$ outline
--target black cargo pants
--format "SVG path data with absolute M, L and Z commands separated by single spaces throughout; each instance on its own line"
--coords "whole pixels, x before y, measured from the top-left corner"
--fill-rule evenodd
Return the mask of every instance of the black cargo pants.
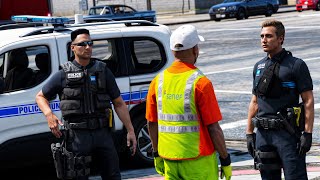
M 95 163 L 97 163 L 99 172 L 103 180 L 120 180 L 121 176 L 119 166 L 119 161 L 118 157 L 109 128 L 102 128 L 93 130 L 81 129 L 77 129 L 69 130 L 67 137 L 68 138 L 67 145 L 67 149 L 72 152 L 73 152 L 75 156 L 86 156 L 91 155 Z M 87 180 L 89 177 L 78 177 L 77 180 Z
M 292 135 L 290 135 L 287 131 L 283 129 L 279 130 L 269 130 L 271 129 L 266 130 L 258 127 L 256 134 L 256 149 L 265 152 L 272 151 L 276 151 L 280 157 L 283 168 L 284 174 L 286 180 L 307 180 L 306 163 L 306 156 L 299 156 L 297 147 L 298 139 Z M 260 170 L 262 180 L 281 180 L 281 169 L 279 170 Z

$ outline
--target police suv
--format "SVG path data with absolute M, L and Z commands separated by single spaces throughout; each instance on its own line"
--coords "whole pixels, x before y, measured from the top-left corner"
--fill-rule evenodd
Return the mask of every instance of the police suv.
M 166 26 L 141 20 L 131 21 L 120 21 L 98 22 L 71 24 L 68 18 L 59 17 L 15 16 L 11 19 L 24 23 L 24 25 L 20 24 L 0 26 L 0 77 L 6 80 L 4 91 L 0 96 L 0 166 L 19 166 L 24 164 L 52 162 L 50 144 L 59 141 L 51 133 L 45 118 L 35 101 L 35 97 L 52 75 L 58 71 L 60 65 L 73 58 L 73 53 L 70 49 L 70 32 L 78 28 L 85 28 L 89 30 L 91 37 L 94 42 L 92 57 L 100 59 L 105 62 L 115 76 L 123 98 L 128 107 L 137 138 L 137 152 L 133 159 L 137 163 L 149 165 L 153 163 L 151 144 L 146 125 L 145 113 L 146 109 L 145 100 L 150 81 L 162 70 L 168 66 L 174 60 L 169 45 L 170 29 Z M 118 150 L 120 158 L 129 155 L 126 145 L 126 130 L 114 112 L 114 142 Z M 62 118 L 59 108 L 59 99 L 57 97 L 50 101 L 51 108 L 58 117 Z M 46 25 L 38 26 L 39 22 Z M 32 24 L 33 27 L 23 27 Z

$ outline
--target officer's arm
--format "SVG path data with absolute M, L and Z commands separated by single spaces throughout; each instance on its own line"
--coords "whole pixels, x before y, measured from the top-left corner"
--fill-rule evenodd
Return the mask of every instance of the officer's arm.
M 114 108 L 118 116 L 124 125 L 128 133 L 127 140 L 127 146 L 132 146 L 135 154 L 136 144 L 136 140 L 133 126 L 132 125 L 128 109 L 126 105 L 121 96 L 118 97 L 112 100 L 112 102 L 114 106 Z M 129 143 L 132 142 L 132 144 Z
M 301 93 L 301 97 L 304 103 L 305 109 L 305 132 L 312 133 L 313 129 L 314 117 L 314 101 L 313 92 L 311 89 L 310 91 L 306 91 Z
M 42 89 L 36 96 L 36 101 L 39 107 L 45 116 L 49 116 L 47 115 L 52 114 L 52 111 L 49 105 L 49 102 L 45 97 L 42 91 Z
M 258 109 L 257 96 L 255 95 L 253 95 L 251 101 L 249 105 L 248 111 L 248 115 L 247 126 L 246 134 L 253 134 L 254 127 L 252 123 L 252 119 L 257 113 Z
M 214 147 L 218 152 L 221 158 L 222 157 L 224 159 L 228 157 L 228 153 L 226 148 L 224 136 L 223 132 L 218 122 L 211 124 L 207 126 L 211 139 L 214 145 Z

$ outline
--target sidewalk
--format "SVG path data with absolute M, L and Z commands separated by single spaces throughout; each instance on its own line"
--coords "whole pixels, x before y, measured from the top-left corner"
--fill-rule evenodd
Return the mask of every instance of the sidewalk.
M 198 22 L 211 21 L 208 13 L 202 14 L 196 14 L 184 13 L 186 14 L 178 13 L 168 13 L 166 14 L 158 14 L 157 17 L 157 23 L 160 24 L 169 25 L 173 25 L 189 23 L 194 23 Z M 296 10 L 295 6 L 280 6 L 278 12 L 276 13 L 280 13 L 291 12 L 296 11 Z
M 253 169 L 253 160 L 251 156 L 247 152 L 246 141 L 240 140 L 227 140 L 226 143 L 229 152 L 231 156 L 233 171 L 232 180 L 256 180 L 261 179 L 259 171 Z M 307 155 L 307 162 L 308 180 L 320 180 L 320 144 L 313 144 L 311 149 Z M 164 180 L 164 178 L 157 174 L 154 168 L 145 169 L 130 171 L 126 171 L 122 172 L 122 179 L 136 180 L 140 179 L 147 180 Z

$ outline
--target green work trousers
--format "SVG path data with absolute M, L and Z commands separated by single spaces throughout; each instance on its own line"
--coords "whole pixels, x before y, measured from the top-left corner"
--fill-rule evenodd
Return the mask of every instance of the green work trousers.
M 165 175 L 165 180 L 218 180 L 218 162 L 217 158 L 216 153 L 211 154 L 213 155 L 206 156 L 202 156 L 196 159 L 188 160 L 170 160 L 164 159 Z

